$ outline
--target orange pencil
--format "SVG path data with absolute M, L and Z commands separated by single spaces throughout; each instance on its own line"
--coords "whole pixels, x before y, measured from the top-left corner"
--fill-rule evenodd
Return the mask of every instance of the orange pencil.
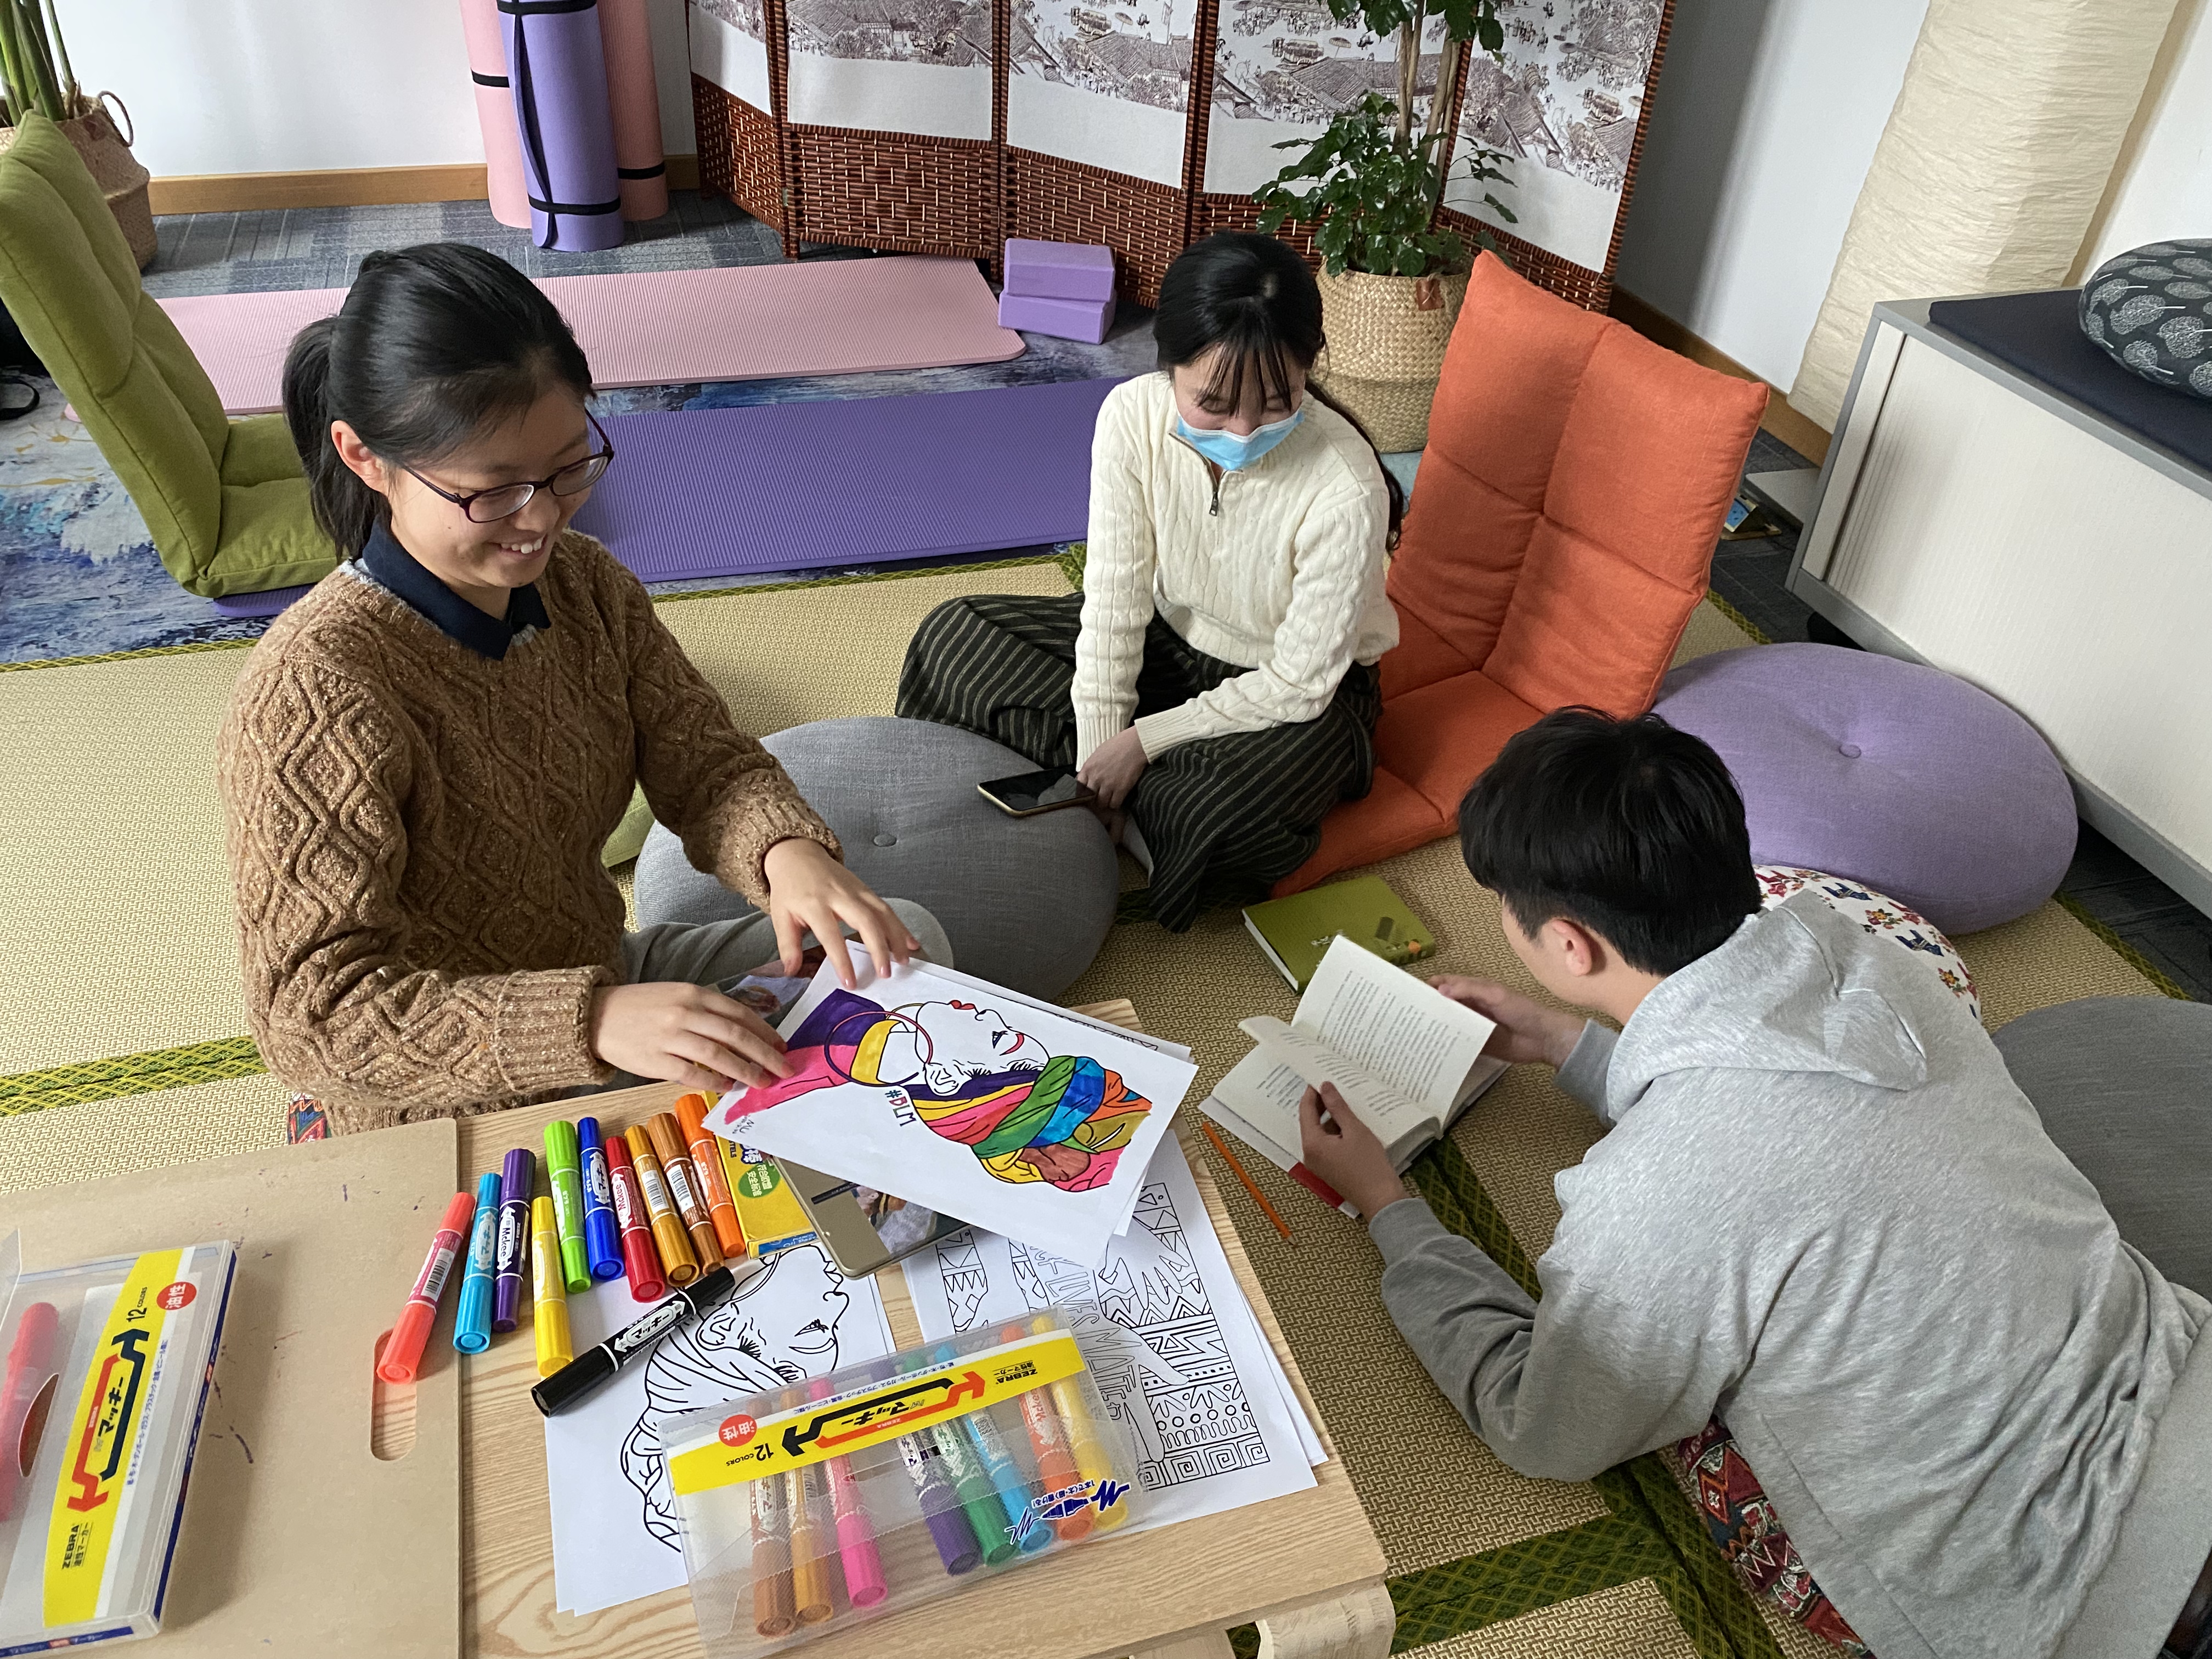
M 1213 1147 L 1237 1178 L 1285 1242 L 1296 1245 L 1290 1229 L 1211 1123 L 1201 1117 L 1200 1125 Z

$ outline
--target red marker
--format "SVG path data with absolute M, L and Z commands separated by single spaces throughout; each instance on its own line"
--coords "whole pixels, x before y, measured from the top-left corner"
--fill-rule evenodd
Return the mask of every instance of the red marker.
M 3 1383 L 0 1383 L 0 1447 L 5 1447 L 5 1455 L 0 1455 L 0 1523 L 9 1519 L 21 1473 L 18 1451 L 27 1419 L 47 1376 L 58 1324 L 58 1312 L 52 1304 L 34 1302 L 26 1307 L 9 1352 Z
M 386 1343 L 383 1356 L 376 1367 L 379 1376 L 393 1384 L 414 1381 L 420 1358 L 434 1321 L 443 1288 L 473 1221 L 477 1201 L 472 1194 L 459 1192 L 452 1200 L 414 1287 Z
M 616 1133 L 605 1136 L 605 1149 L 609 1163 L 614 1206 L 628 1280 L 635 1301 L 647 1304 L 660 1302 L 668 1290 L 647 1218 L 646 1206 L 638 1187 L 635 1167 L 624 1135 Z

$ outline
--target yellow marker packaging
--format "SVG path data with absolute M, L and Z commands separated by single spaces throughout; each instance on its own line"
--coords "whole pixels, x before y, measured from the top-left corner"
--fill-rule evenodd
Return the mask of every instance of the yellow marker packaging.
M 0 1652 L 149 1635 L 159 1632 L 186 1484 L 234 1275 L 237 1252 L 229 1242 L 204 1243 L 27 1273 L 20 1273 L 20 1241 L 13 1232 L 0 1239 L 0 1435 L 11 1455 L 0 1474 Z M 29 1443 L 28 1477 L 18 1472 L 17 1449 Z

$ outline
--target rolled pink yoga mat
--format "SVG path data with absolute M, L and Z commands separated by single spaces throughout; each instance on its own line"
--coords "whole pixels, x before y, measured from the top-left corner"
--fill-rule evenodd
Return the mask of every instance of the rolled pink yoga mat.
M 500 224 L 527 229 L 532 222 L 524 185 L 519 132 L 509 89 L 505 50 L 495 0 L 459 0 L 465 43 L 486 161 L 488 195 L 492 213 Z
M 670 208 L 647 0 L 598 0 L 622 208 L 624 221 L 647 221 L 663 216 Z

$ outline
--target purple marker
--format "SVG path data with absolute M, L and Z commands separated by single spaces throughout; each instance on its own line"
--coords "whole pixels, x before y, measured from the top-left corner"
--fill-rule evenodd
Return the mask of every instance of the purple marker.
M 495 1307 L 491 1330 L 502 1334 L 516 1328 L 528 1265 L 527 1255 L 531 1230 L 531 1205 L 534 1185 L 535 1161 L 530 1150 L 520 1148 L 507 1152 L 503 1166 L 495 1252 Z
M 896 1443 L 916 1492 L 923 1515 L 947 1574 L 957 1577 L 975 1569 L 983 1556 L 963 1508 L 943 1451 L 933 1429 L 922 1428 L 899 1438 Z

